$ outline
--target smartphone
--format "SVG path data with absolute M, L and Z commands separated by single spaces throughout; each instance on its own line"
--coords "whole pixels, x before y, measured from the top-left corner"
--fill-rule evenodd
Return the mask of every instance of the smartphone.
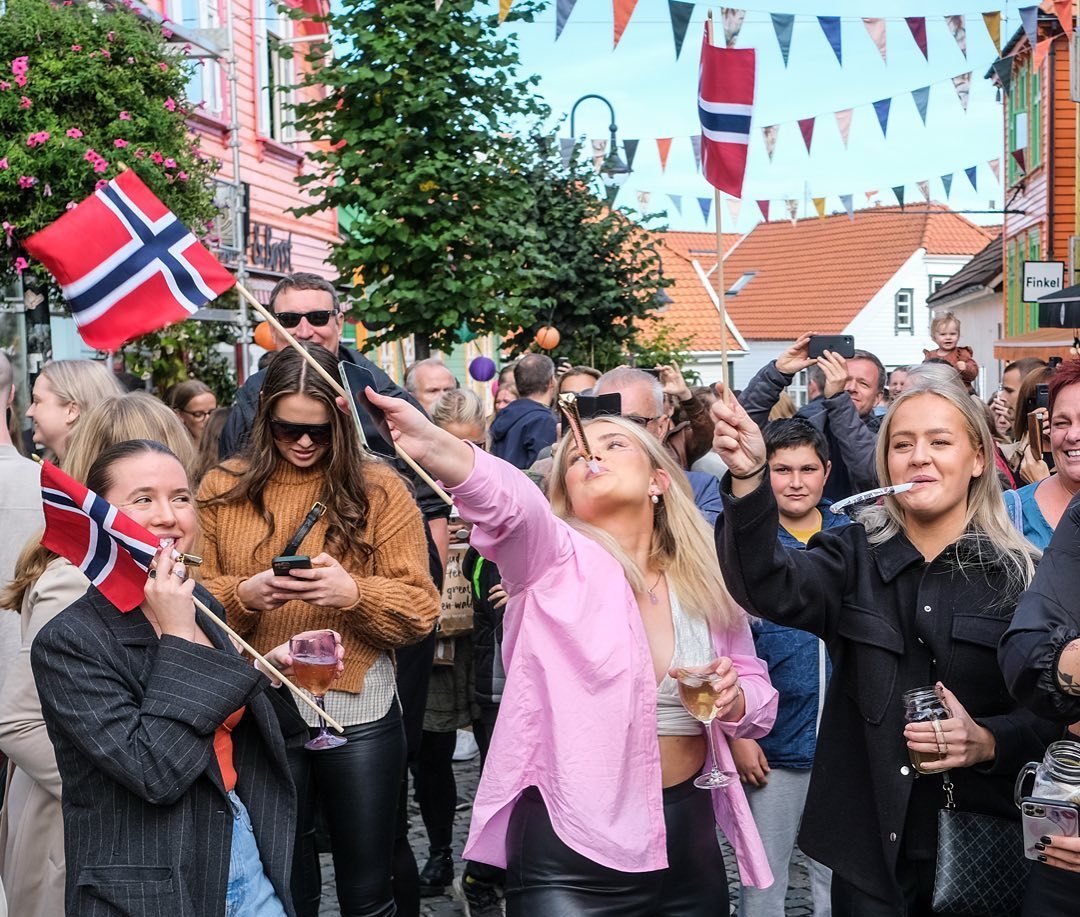
M 855 346 L 853 335 L 814 335 L 809 338 L 808 351 L 808 356 L 812 359 L 820 358 L 826 350 L 838 355 L 846 359 L 851 359 L 854 355 Z
M 578 395 L 576 401 L 579 415 L 583 420 L 603 416 L 621 416 L 621 393 L 609 393 L 597 396 Z
M 653 368 L 638 367 L 643 370 L 642 371 L 659 380 L 660 376 L 660 370 Z
M 1042 853 L 1035 846 L 1043 836 L 1053 836 L 1076 837 L 1080 836 L 1080 806 L 1071 803 L 1034 797 L 1024 797 L 1021 802 L 1021 808 L 1025 857 L 1035 860 Z
M 292 569 L 312 569 L 312 564 L 309 556 L 303 555 L 281 555 L 272 559 L 271 565 L 273 572 L 276 576 L 289 576 Z
M 371 372 L 364 368 L 343 360 L 339 365 L 339 373 L 346 389 L 351 394 L 350 409 L 357 429 L 363 444 L 368 450 L 389 458 L 396 458 L 392 436 L 383 411 L 372 403 L 365 393 L 368 386 L 377 391 L 377 385 Z M 368 431 L 374 431 L 375 435 L 369 436 L 365 431 L 365 417 L 369 424 Z

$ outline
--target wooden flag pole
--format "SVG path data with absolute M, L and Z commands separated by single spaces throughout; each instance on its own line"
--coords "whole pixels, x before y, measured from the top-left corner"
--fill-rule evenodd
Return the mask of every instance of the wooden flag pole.
M 239 293 L 309 364 L 348 404 L 351 398 L 339 381 L 333 378 L 300 344 L 278 321 L 275 316 L 246 289 L 239 281 L 235 286 Z M 409 465 L 416 474 L 429 485 L 438 496 L 449 506 L 453 506 L 453 499 L 430 476 L 427 472 L 423 469 L 395 442 L 393 446 L 398 456 Z
M 730 382 L 728 370 L 728 342 L 725 287 L 724 280 L 724 257 L 722 231 L 722 203 L 720 190 L 714 187 L 714 206 L 716 233 L 716 250 L 717 264 L 714 273 L 714 282 L 721 327 L 721 351 L 723 390 L 722 396 L 726 404 L 730 402 Z M 707 16 L 707 29 L 710 45 L 715 46 L 713 11 L 709 8 Z

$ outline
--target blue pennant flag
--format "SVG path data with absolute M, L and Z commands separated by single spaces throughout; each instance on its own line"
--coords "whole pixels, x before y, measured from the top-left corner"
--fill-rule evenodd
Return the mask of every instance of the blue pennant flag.
M 930 86 L 926 86 L 912 91 L 912 96 L 923 124 L 926 126 L 928 102 L 930 91 Z
M 826 37 L 836 56 L 838 63 L 842 64 L 841 39 L 841 20 L 839 16 L 818 16 L 817 18 Z
M 884 136 L 887 136 L 887 128 L 891 103 L 891 98 L 887 98 L 872 103 L 878 118 Z
M 708 226 L 711 209 L 712 198 L 708 197 L 699 197 L 697 200 L 705 222 Z
M 780 48 L 785 67 L 788 65 L 790 48 L 791 44 L 795 17 L 793 14 L 786 14 L 772 13 L 771 16 L 775 32 Z
M 972 166 L 964 170 L 974 190 L 977 190 L 977 166 Z

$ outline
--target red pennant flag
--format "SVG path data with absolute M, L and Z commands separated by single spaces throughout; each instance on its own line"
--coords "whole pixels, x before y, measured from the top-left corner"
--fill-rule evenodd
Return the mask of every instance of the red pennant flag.
M 905 17 L 905 20 L 917 45 L 928 62 L 928 51 L 926 31 L 926 22 L 925 17 Z
M 1074 0 L 1053 0 L 1053 9 L 1066 35 L 1071 34 L 1074 29 Z
M 1037 42 L 1032 55 L 1032 60 L 1033 68 L 1037 70 L 1041 65 L 1045 58 L 1054 39 L 1050 37 Z
M 658 138 L 656 142 L 657 143 L 662 172 L 666 170 L 666 165 L 672 142 L 672 138 Z
M 808 153 L 810 153 L 814 127 L 815 117 L 799 120 L 798 124 Z
M 709 43 L 707 26 L 702 46 L 699 83 L 698 108 L 701 125 L 701 153 L 703 170 L 706 178 L 713 187 L 741 199 L 747 157 L 754 97 L 756 56 L 753 49 L 719 48 Z
M 759 209 L 765 222 L 769 221 L 770 200 L 757 200 L 756 202 Z
M 1026 173 L 1026 157 L 1024 149 L 1019 149 L 1011 152 L 1011 154 L 1018 166 L 1021 173 Z
M 132 519 L 49 462 L 43 462 L 41 472 L 42 503 L 46 526 L 41 539 L 42 546 L 65 558 L 78 567 L 109 601 L 122 611 L 130 611 L 143 601 L 148 568 L 159 546 L 159 540 Z
M 613 0 L 614 16 L 614 47 L 617 47 L 625 30 L 637 4 L 637 0 Z
M 232 287 L 236 280 L 134 173 L 129 168 L 44 229 L 25 239 L 25 249 L 45 266 L 60 285 L 81 336 L 89 346 L 106 351 L 117 350 L 124 342 L 184 319 Z

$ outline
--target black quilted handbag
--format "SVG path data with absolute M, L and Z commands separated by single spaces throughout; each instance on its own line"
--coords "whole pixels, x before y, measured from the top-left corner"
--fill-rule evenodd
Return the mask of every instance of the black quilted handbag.
M 937 855 L 932 907 L 935 913 L 951 913 L 976 917 L 1008 917 L 1019 914 L 1030 869 L 1030 861 L 1024 855 L 1021 821 L 956 810 L 952 795 L 953 784 L 944 773 L 947 806 L 939 810 Z

